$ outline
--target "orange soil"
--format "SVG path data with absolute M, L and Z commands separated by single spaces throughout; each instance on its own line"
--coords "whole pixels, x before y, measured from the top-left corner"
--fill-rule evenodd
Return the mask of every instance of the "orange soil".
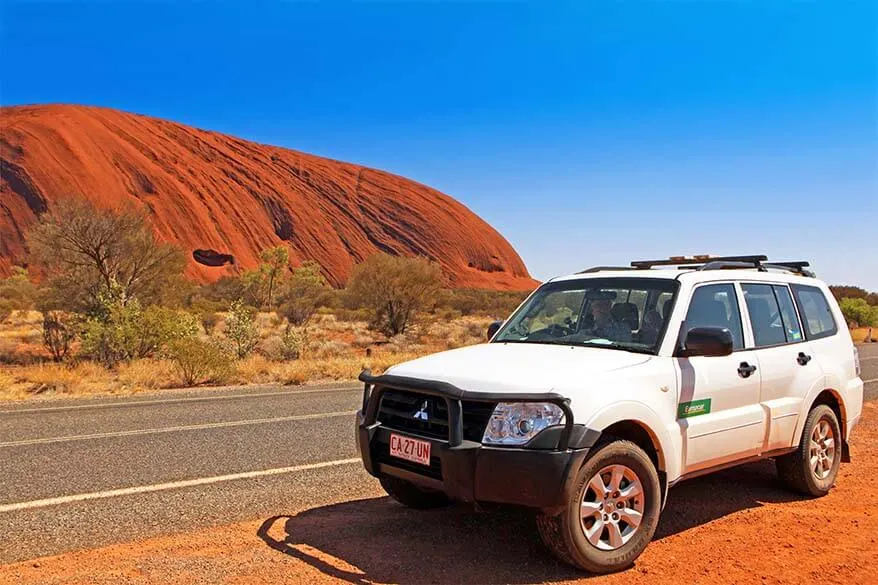
M 318 260 L 331 284 L 344 284 L 354 264 L 378 251 L 428 257 L 440 263 L 450 286 L 524 290 L 535 286 L 518 254 L 496 230 L 454 199 L 419 183 L 382 171 L 261 144 L 160 119 L 102 108 L 62 105 L 8 107 L 0 109 L 0 272 L 6 274 L 12 264 L 24 262 L 26 229 L 60 197 L 84 197 L 102 206 L 115 206 L 127 201 L 148 208 L 159 236 L 184 248 L 191 258 L 186 274 L 202 283 L 236 271 L 233 266 L 209 267 L 191 260 L 193 251 L 200 249 L 233 255 L 237 269 L 256 266 L 259 250 L 284 243 L 290 248 L 292 266 L 309 259 Z
M 25 562 L 0 567 L 0 583 L 34 584 L 151 583 L 281 583 L 302 584 L 331 583 L 593 583 L 670 585 L 679 583 L 740 584 L 874 583 L 878 564 L 878 415 L 878 405 L 869 402 L 852 442 L 853 463 L 842 466 L 837 487 L 823 499 L 805 499 L 781 490 L 769 461 L 753 464 L 684 483 L 672 491 L 655 539 L 633 568 L 619 574 L 588 579 L 551 559 L 534 536 L 527 516 L 511 512 L 493 512 L 476 515 L 457 509 L 423 512 L 408 511 L 384 498 L 344 502 L 262 521 L 231 525 Z

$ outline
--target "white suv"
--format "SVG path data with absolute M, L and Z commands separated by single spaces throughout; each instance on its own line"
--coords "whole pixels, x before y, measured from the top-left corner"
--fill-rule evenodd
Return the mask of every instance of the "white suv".
M 806 262 L 768 263 L 765 255 L 715 258 L 700 257 L 638 262 L 624 268 L 601 267 L 549 281 L 537 289 L 504 323 L 491 326 L 488 343 L 439 353 L 394 366 L 379 377 L 363 371 L 364 398 L 357 420 L 357 441 L 364 465 L 394 499 L 414 508 L 436 507 L 452 500 L 522 505 L 539 510 L 537 525 L 544 542 L 563 560 L 591 572 L 611 572 L 630 566 L 652 538 L 669 488 L 682 480 L 759 458 L 774 457 L 780 478 L 791 488 L 806 495 L 822 496 L 833 487 L 841 461 L 849 461 L 847 441 L 862 412 L 863 388 L 856 351 L 840 311 L 827 286 L 805 270 Z

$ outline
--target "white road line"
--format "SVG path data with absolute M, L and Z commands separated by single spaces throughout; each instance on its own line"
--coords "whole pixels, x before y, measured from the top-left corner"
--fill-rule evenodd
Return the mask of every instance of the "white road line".
M 874 379 L 864 380 L 863 383 L 864 385 L 867 384 L 875 382 L 878 382 L 878 378 L 872 378 Z
M 263 477 L 359 463 L 360 458 L 352 458 L 279 468 L 208 477 L 158 484 L 140 486 L 96 492 L 71 495 L 32 501 L 0 505 L 0 513 L 4 513 L 100 499 L 185 488 L 230 481 Z
M 878 359 L 878 356 L 872 356 L 868 357 L 859 357 L 860 362 L 864 361 L 868 361 Z
M 339 411 L 337 412 L 321 413 L 280 417 L 221 422 L 160 428 L 130 430 L 82 435 L 41 438 L 20 440 L 0 443 L 0 448 L 74 441 L 164 433 L 184 431 L 254 425 L 279 422 L 319 419 L 354 415 L 357 411 Z
M 28 413 L 90 409 L 161 404 L 233 399 L 257 397 L 297 395 L 319 393 L 331 393 L 361 391 L 357 386 L 348 388 L 336 388 L 283 391 L 261 392 L 227 395 L 175 398 L 148 400 L 132 400 L 128 401 L 79 405 L 27 408 L 0 410 L 0 415 L 7 414 Z

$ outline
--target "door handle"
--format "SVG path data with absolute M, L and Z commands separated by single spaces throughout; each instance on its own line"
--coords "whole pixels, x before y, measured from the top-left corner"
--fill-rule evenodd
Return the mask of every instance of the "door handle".
M 797 361 L 800 365 L 804 366 L 806 365 L 811 361 L 812 357 L 808 355 L 803 352 L 799 352 L 799 353 L 797 357 Z
M 757 370 L 757 367 L 754 365 L 750 365 L 746 362 L 741 362 L 738 368 L 739 375 L 743 378 L 747 378 Z

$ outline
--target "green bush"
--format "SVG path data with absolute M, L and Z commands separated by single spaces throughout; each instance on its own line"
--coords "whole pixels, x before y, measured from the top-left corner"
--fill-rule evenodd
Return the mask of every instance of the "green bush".
M 848 324 L 854 324 L 865 327 L 878 325 L 878 306 L 872 306 L 863 298 L 848 298 L 842 298 L 839 302 L 839 306 L 843 313 Z
M 98 295 L 98 308 L 93 315 L 85 319 L 81 332 L 83 354 L 109 367 L 113 367 L 120 362 L 154 355 L 167 344 L 172 341 L 193 336 L 197 333 L 197 320 L 186 312 L 155 306 L 143 310 L 136 299 L 127 299 L 120 289 L 114 289 L 109 293 Z
M 0 279 L 0 298 L 5 306 L 10 310 L 29 310 L 34 307 L 37 294 L 37 290 L 34 284 L 30 281 L 27 271 L 23 268 L 15 266 L 12 269 L 12 275 L 5 279 Z
M 255 318 L 256 316 L 254 310 L 244 305 L 242 301 L 234 301 L 230 306 L 229 311 L 229 315 L 226 321 L 226 335 L 233 344 L 235 355 L 240 359 L 245 357 L 251 353 L 258 343 L 258 330 Z
M 304 350 L 307 340 L 306 333 L 304 329 L 296 327 L 288 326 L 285 331 L 281 339 L 281 349 L 282 357 L 287 360 L 294 360 L 300 358 Z
M 231 372 L 230 357 L 216 344 L 205 342 L 193 337 L 172 340 L 165 349 L 165 354 L 173 363 L 184 384 L 190 386 L 208 382 L 220 382 L 227 378 Z

